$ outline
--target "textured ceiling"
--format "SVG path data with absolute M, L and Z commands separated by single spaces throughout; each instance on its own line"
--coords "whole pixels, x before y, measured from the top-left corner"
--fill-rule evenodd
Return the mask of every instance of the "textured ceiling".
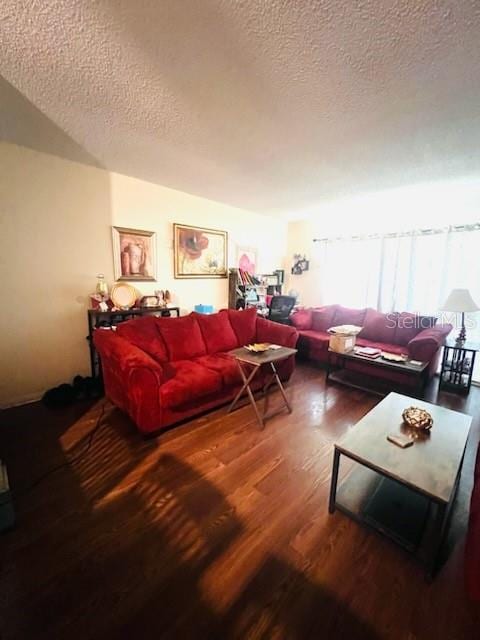
M 480 168 L 480 0 L 236 0 L 3 0 L 0 10 L 0 39 L 2 74 L 32 105 L 97 163 L 108 168 L 202 196 L 265 213 L 291 214 L 334 198 L 411 183 L 477 173 Z M 27 134 L 20 121 L 15 135 L 24 140 Z

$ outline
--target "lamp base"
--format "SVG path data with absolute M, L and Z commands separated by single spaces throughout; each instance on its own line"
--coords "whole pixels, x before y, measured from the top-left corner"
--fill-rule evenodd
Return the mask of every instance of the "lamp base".
M 464 325 L 463 325 L 455 341 L 457 345 L 461 345 L 460 346 L 464 344 L 466 340 L 466 330 Z

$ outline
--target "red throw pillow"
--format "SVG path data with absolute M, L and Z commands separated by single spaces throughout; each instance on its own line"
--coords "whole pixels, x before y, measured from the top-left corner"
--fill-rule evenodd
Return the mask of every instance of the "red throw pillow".
M 168 355 L 166 347 L 157 324 L 157 319 L 153 316 L 145 316 L 125 322 L 117 324 L 116 334 L 127 340 L 132 344 L 145 352 L 158 362 L 164 362 L 168 361 Z
M 189 359 L 206 354 L 206 346 L 200 328 L 196 319 L 193 314 L 178 318 L 170 317 L 163 317 L 155 318 L 167 348 L 169 360 L 174 361 Z
M 228 313 L 225 309 L 221 311 L 210 315 L 195 313 L 191 314 L 197 319 L 207 350 L 208 354 L 230 351 L 238 346 L 237 338 L 230 322 Z
M 248 308 L 244 310 L 238 310 L 228 309 L 228 314 L 230 321 L 232 327 L 237 339 L 237 346 L 242 346 L 253 343 L 256 338 L 256 324 L 257 314 L 255 308 Z
M 290 315 L 291 324 L 299 330 L 309 330 L 312 326 L 312 309 L 301 309 Z
M 312 330 L 326 332 L 329 328 L 333 326 L 333 321 L 335 314 L 337 306 L 335 305 L 327 305 L 329 306 L 320 307 L 312 310 Z
M 368 308 L 363 322 L 363 328 L 357 337 L 373 341 L 392 344 L 395 343 L 395 335 L 397 324 L 397 318 L 398 314 L 395 312 L 387 314 L 382 313 L 371 308 Z
M 423 330 L 434 327 L 437 319 L 434 317 L 420 316 L 416 314 L 407 312 L 401 312 L 398 316 L 394 342 L 401 345 L 406 345 Z
M 360 310 L 343 307 L 338 304 L 333 320 L 333 326 L 337 326 L 347 324 L 359 326 L 363 326 L 366 313 L 366 309 L 360 309 Z

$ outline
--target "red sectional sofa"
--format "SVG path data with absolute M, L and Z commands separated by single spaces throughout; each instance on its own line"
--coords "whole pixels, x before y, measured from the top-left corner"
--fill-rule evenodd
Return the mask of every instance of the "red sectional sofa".
M 465 561 L 465 570 L 467 589 L 469 595 L 473 600 L 480 601 L 480 446 L 477 453 L 474 477 L 474 486 L 471 498 L 470 511 L 469 526 L 466 546 Z
M 355 342 L 359 345 L 375 347 L 385 351 L 397 354 L 407 354 L 412 359 L 430 363 L 425 375 L 431 378 L 437 369 L 442 345 L 452 329 L 451 324 L 437 325 L 435 318 L 420 316 L 408 312 L 384 314 L 372 309 L 350 309 L 336 304 L 317 308 L 299 310 L 290 316 L 292 325 L 296 327 L 299 333 L 299 338 L 297 346 L 300 355 L 325 364 L 328 358 L 329 335 L 326 331 L 332 326 L 351 324 L 363 327 Z M 411 373 L 372 366 L 368 362 L 346 361 L 345 366 L 350 370 L 412 388 L 417 384 L 417 379 Z
M 144 317 L 119 324 L 116 331 L 97 329 L 94 334 L 94 344 L 100 356 L 106 395 L 132 418 L 140 431 L 146 434 L 158 431 L 182 420 L 225 403 L 232 399 L 242 382 L 236 361 L 226 352 L 252 342 L 269 342 L 295 348 L 298 334 L 294 327 L 277 324 L 258 317 L 254 308 L 242 311 L 226 310 L 210 315 L 194 313 L 178 318 Z M 291 357 L 276 368 L 282 380 L 287 380 L 293 372 L 295 360 Z M 254 377 L 256 388 L 262 387 L 265 379 L 261 372 Z

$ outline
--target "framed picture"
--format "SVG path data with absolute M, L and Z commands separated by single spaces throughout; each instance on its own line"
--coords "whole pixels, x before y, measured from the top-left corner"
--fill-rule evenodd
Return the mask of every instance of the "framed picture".
M 198 227 L 174 224 L 174 278 L 227 278 L 227 252 L 228 236 L 227 232 Z
M 143 281 L 156 281 L 156 237 L 155 232 L 132 229 L 113 226 L 112 231 L 113 243 L 114 271 L 116 280 Z
M 257 250 L 254 248 L 241 247 L 237 247 L 237 268 L 247 272 L 251 275 L 255 275 L 257 268 Z
M 291 275 L 300 275 L 305 272 L 309 270 L 309 263 L 304 254 L 303 258 L 301 254 L 294 254 L 293 259 L 293 263 L 291 271 Z

